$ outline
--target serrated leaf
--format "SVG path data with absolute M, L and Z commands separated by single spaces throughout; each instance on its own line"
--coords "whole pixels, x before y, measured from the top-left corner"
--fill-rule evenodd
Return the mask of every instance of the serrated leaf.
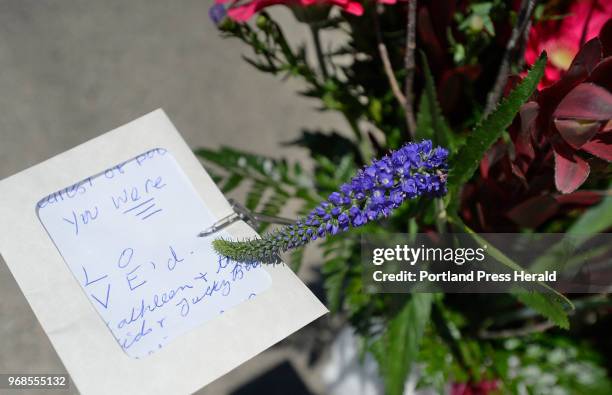
M 263 183 L 258 181 L 254 181 L 248 193 L 247 194 L 245 206 L 251 211 L 255 211 L 260 202 L 268 186 Z
M 567 311 L 574 309 L 574 306 L 569 299 L 543 282 L 537 282 L 542 288 L 541 292 L 528 291 L 524 289 L 518 289 L 511 292 L 512 295 L 528 306 L 560 327 L 567 329 L 569 326 L 568 315 Z M 486 242 L 483 238 L 462 222 L 460 218 L 456 217 L 452 217 L 452 222 L 460 226 L 464 232 L 470 235 L 480 245 L 487 248 L 487 254 L 494 258 L 500 263 L 515 271 L 521 271 L 525 270 L 521 266 L 492 245 Z
M 270 196 L 264 203 L 260 211 L 264 214 L 272 216 L 277 216 L 288 201 L 289 199 L 289 195 L 280 189 L 275 189 Z M 262 223 L 259 230 L 262 233 L 270 224 L 266 223 Z
M 389 395 L 402 395 L 404 390 L 404 384 L 411 370 L 413 362 L 417 358 L 421 339 L 430 318 L 433 294 L 420 293 L 414 295 L 406 302 L 401 310 L 387 325 L 387 331 L 373 344 L 373 350 L 379 364 L 385 384 L 385 392 Z
M 347 155 L 342 158 L 337 166 L 334 171 L 334 176 L 335 180 L 339 183 L 343 183 L 348 181 L 351 179 L 355 172 L 354 160 L 352 155 Z
M 217 151 L 205 148 L 201 148 L 194 151 L 195 154 L 200 157 L 219 166 L 223 167 L 224 162 L 222 157 L 221 157 Z
M 547 318 L 556 325 L 564 329 L 569 329 L 569 322 L 567 313 L 565 307 L 567 304 L 564 298 L 559 297 L 559 295 L 552 293 L 542 293 L 521 291 L 512 293 L 512 295 L 524 304 L 536 311 L 543 316 Z
M 502 134 L 511 123 L 522 105 L 531 97 L 543 75 L 546 62 L 546 54 L 542 53 L 526 76 L 507 97 L 503 99 L 496 109 L 476 126 L 467 139 L 465 143 L 453 157 L 451 161 L 448 180 L 449 190 L 455 191 L 472 177 L 485 153 L 490 147 Z
M 416 139 L 419 140 L 427 139 L 429 140 L 433 139 L 433 128 L 431 114 L 431 110 L 429 107 L 429 101 L 426 95 L 424 94 L 420 95 L 418 110 L 416 120 Z
M 326 297 L 329 310 L 333 313 L 339 311 L 341 305 L 343 289 L 348 267 L 346 264 L 346 260 L 342 257 L 337 257 L 326 261 L 322 269 L 322 272 L 325 277 L 324 287 L 326 292 Z
M 294 186 L 298 184 L 294 178 L 289 175 L 290 172 L 288 164 L 282 160 L 277 160 L 263 156 L 241 151 L 227 147 L 222 147 L 217 150 L 202 148 L 194 151 L 197 156 L 220 167 L 227 172 L 240 174 L 246 178 L 256 178 L 273 186 L 277 185 L 280 180 L 289 185 Z
M 291 251 L 290 256 L 290 266 L 292 270 L 296 273 L 298 273 L 301 267 L 303 261 L 304 255 L 304 249 L 305 248 L 301 247 L 300 248 L 296 248 Z

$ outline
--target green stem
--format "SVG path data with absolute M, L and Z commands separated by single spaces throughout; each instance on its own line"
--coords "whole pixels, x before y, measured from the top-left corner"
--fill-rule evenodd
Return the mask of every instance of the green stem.
M 320 37 L 320 28 L 310 23 L 310 28 L 313 40 L 317 58 L 322 76 L 326 81 L 328 77 L 328 73 L 325 59 L 322 48 Z
M 443 198 L 438 198 L 434 200 L 435 207 L 436 223 L 436 227 L 439 234 L 443 234 L 446 233 L 446 226 L 448 218 L 445 205 Z
M 354 134 L 357 141 L 357 146 L 363 163 L 368 163 L 368 162 L 372 156 L 372 148 L 369 139 L 363 137 L 359 128 L 358 121 L 346 112 L 342 111 L 343 114 L 346 120 Z

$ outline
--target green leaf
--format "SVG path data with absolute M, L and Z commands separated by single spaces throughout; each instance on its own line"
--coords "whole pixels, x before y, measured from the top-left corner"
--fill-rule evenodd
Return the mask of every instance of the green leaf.
M 224 179 L 224 177 L 219 174 L 212 169 L 211 169 L 207 167 L 206 170 L 215 183 L 215 184 L 220 185 L 221 183 Z
M 266 184 L 258 181 L 254 181 L 248 193 L 247 194 L 245 206 L 251 211 L 255 211 L 260 202 L 267 188 Z
M 221 159 L 217 151 L 205 148 L 201 148 L 194 151 L 194 153 L 198 156 L 204 159 L 217 165 L 221 165 L 219 163 Z
M 242 182 L 244 178 L 242 175 L 236 174 L 235 173 L 228 177 L 223 186 L 221 189 L 223 193 L 227 193 L 235 189 Z
M 486 152 L 512 122 L 522 105 L 531 97 L 543 75 L 546 62 L 546 54 L 542 53 L 528 74 L 506 98 L 502 100 L 498 107 L 475 127 L 465 143 L 453 157 L 451 162 L 448 180 L 449 190 L 455 192 L 472 177 Z
M 327 158 L 322 156 L 318 156 L 314 157 L 317 168 L 315 179 L 318 189 L 325 192 L 327 191 L 331 192 L 336 190 L 343 183 L 349 181 L 356 171 L 354 162 L 353 155 L 347 154 L 338 161 L 334 162 Z
M 576 248 L 584 243 L 594 236 L 612 227 L 612 196 L 606 196 L 599 204 L 590 208 L 575 222 L 569 228 L 562 239 L 549 248 L 547 252 L 536 259 L 531 265 L 532 270 L 536 272 L 541 272 L 545 270 L 554 270 L 559 265 L 560 259 L 567 256 L 567 247 L 572 245 L 571 249 Z M 607 250 L 609 247 L 604 245 L 599 248 L 591 248 L 579 255 L 573 256 L 571 261 L 565 261 L 565 265 L 580 265 L 598 255 L 603 251 Z
M 378 99 L 374 97 L 370 99 L 369 110 L 370 115 L 372 119 L 376 122 L 380 123 L 382 121 L 383 117 L 383 108 L 381 100 Z
M 430 317 L 433 294 L 420 293 L 413 295 L 404 305 L 400 312 L 388 323 L 386 332 L 373 344 L 373 351 L 378 361 L 385 382 L 386 394 L 391 395 L 399 395 L 403 394 L 405 382 L 411 370 L 412 364 L 417 357 L 422 337 Z
M 569 325 L 567 310 L 574 310 L 574 306 L 569 299 L 543 282 L 537 282 L 542 288 L 542 292 L 528 291 L 524 289 L 518 289 L 511 292 L 511 294 L 523 303 L 547 318 L 552 322 L 562 328 L 567 329 Z M 479 245 L 487 247 L 487 253 L 501 263 L 513 270 L 520 271 L 524 270 L 521 266 L 485 240 L 465 224 L 459 217 L 451 217 L 452 222 L 460 226 L 464 232 L 470 235 Z
M 542 315 L 558 326 L 564 329 L 569 329 L 569 322 L 566 310 L 567 303 L 565 298 L 553 293 L 543 293 L 521 291 L 512 293 L 512 295 L 524 304 L 528 306 Z
M 436 334 L 447 346 L 453 357 L 461 368 L 456 372 L 455 380 L 459 382 L 468 380 L 468 378 L 478 381 L 482 365 L 475 354 L 470 339 L 463 337 L 461 331 L 451 313 L 446 307 L 441 294 L 435 294 L 431 315 L 431 321 L 435 329 Z M 468 374 L 473 377 L 464 377 Z
M 304 248 L 302 247 L 300 248 L 296 248 L 291 251 L 290 256 L 290 266 L 292 270 L 296 273 L 298 273 L 301 267 L 303 261 L 304 255 Z
M 322 269 L 322 272 L 325 278 L 324 286 L 326 293 L 326 297 L 329 309 L 333 313 L 338 312 L 341 306 L 345 279 L 348 272 L 348 266 L 344 257 L 337 257 L 326 261 Z
M 420 96 L 416 122 L 416 136 L 415 136 L 417 140 L 428 139 L 433 139 L 433 129 L 432 122 L 431 111 L 429 107 L 429 101 L 427 95 L 423 94 Z
M 278 68 L 273 65 L 266 65 L 248 57 L 244 55 L 242 57 L 244 61 L 252 66 L 262 72 L 273 73 L 274 73 L 278 72 Z
M 194 152 L 204 160 L 208 172 L 215 177 L 215 181 L 225 194 L 243 184 L 246 179 L 250 181 L 245 204 L 248 209 L 253 210 L 259 209 L 266 215 L 277 216 L 290 199 L 302 200 L 304 204 L 318 203 L 320 199 L 312 187 L 312 180 L 302 169 L 298 162 L 290 166 L 286 160 L 279 160 L 226 147 L 215 149 L 200 148 Z M 260 228 L 262 232 L 269 225 L 264 223 Z M 215 174 L 218 170 L 223 174 Z M 331 169 L 337 170 L 332 164 Z M 261 199 L 265 199 L 263 205 Z
M 424 139 L 431 138 L 435 144 L 441 145 L 453 150 L 453 136 L 451 130 L 446 121 L 442 113 L 437 97 L 435 82 L 427 61 L 425 54 L 421 52 L 423 67 L 425 78 L 425 85 L 423 93 L 420 100 L 419 109 L 417 116 L 417 139 Z
M 352 155 L 345 155 L 340 161 L 337 165 L 334 171 L 334 177 L 338 183 L 342 183 L 347 182 L 354 176 L 355 170 L 355 166 L 354 159 Z
M 289 195 L 282 190 L 278 189 L 273 191 L 269 198 L 265 202 L 261 210 L 262 213 L 271 216 L 278 216 L 280 212 L 285 205 L 289 199 Z M 259 232 L 263 232 L 270 224 L 266 223 L 262 223 L 260 227 Z

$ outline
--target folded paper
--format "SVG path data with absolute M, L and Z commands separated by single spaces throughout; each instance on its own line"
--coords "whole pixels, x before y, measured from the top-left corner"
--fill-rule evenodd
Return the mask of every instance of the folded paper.
M 84 394 L 188 394 L 196 391 L 325 313 L 326 309 L 287 266 L 240 265 L 219 259 L 210 249 L 210 239 L 196 238 L 197 233 L 231 212 L 231 207 L 162 110 L 158 110 L 0 182 L 0 222 L 11 225 L 0 228 L 0 252 L 79 391 Z M 254 237 L 255 233 L 245 222 L 238 222 L 224 229 L 227 238 Z

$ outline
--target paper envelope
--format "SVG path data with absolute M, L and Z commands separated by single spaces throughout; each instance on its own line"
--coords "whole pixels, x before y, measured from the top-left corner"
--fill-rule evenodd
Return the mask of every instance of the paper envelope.
M 196 391 L 327 312 L 327 310 L 286 265 L 262 267 L 267 273 L 266 289 L 254 298 L 238 303 L 214 318 L 193 325 L 144 358 L 135 358 L 120 346 L 102 318 L 104 303 L 108 304 L 108 294 L 97 307 L 87 295 L 69 258 L 47 231 L 37 213 L 41 199 L 78 182 L 145 153 L 161 148 L 168 151 L 211 214 L 211 221 L 232 213 L 230 205 L 203 168 L 162 110 L 158 110 L 0 182 L 0 223 L 7 224 L 0 229 L 0 252 L 79 391 L 84 394 L 188 394 Z M 227 235 L 237 238 L 253 237 L 257 234 L 245 223 L 237 222 L 226 229 Z M 134 217 L 140 213 L 132 208 L 126 208 L 125 212 Z M 157 212 L 152 209 L 137 219 L 147 218 Z M 171 247 L 170 251 L 177 262 L 176 251 Z M 133 288 L 142 283 L 132 281 Z M 202 229 L 211 224 L 203 223 Z M 71 225 L 71 219 L 63 219 Z

